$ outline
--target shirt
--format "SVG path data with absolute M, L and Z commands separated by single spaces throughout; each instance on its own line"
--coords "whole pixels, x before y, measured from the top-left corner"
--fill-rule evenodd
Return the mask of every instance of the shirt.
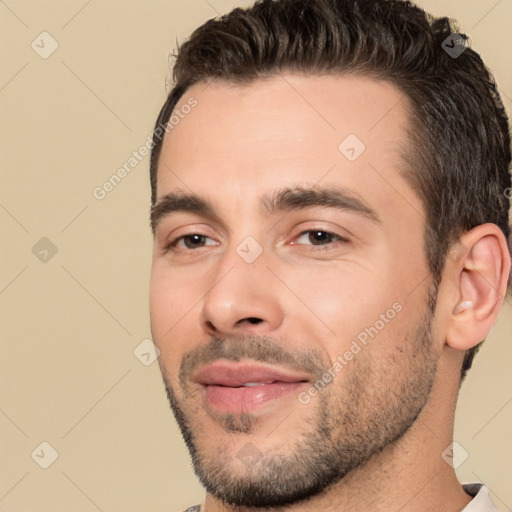
M 482 484 L 465 484 L 463 487 L 464 491 L 469 495 L 473 497 L 473 500 L 460 512 L 499 512 L 492 501 L 486 486 Z M 203 505 L 196 505 L 185 510 L 184 512 L 204 512 Z
M 467 484 L 462 486 L 466 493 L 475 498 L 460 512 L 498 512 L 498 510 L 492 501 L 487 486 L 480 484 Z

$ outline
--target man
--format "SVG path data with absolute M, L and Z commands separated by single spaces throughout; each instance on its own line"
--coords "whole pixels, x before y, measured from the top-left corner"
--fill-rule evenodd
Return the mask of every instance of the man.
M 510 280 L 509 203 L 511 153 L 507 119 L 494 83 L 478 55 L 454 31 L 447 19 L 430 19 L 417 7 L 406 2 L 385 0 L 265 0 L 246 10 L 239 9 L 202 25 L 180 49 L 174 69 L 175 84 L 156 122 L 151 162 L 153 257 L 150 298 L 152 332 L 169 401 L 193 460 L 195 471 L 207 492 L 205 504 L 189 509 L 213 512 L 242 510 L 333 511 L 496 511 L 484 485 L 462 486 L 443 455 L 451 446 L 455 406 L 459 387 L 478 346 L 490 331 L 502 307 Z

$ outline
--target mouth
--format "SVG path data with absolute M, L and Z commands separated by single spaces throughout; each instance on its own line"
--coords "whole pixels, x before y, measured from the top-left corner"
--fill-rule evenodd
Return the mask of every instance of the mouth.
M 304 373 L 287 369 L 250 363 L 230 363 L 226 361 L 218 361 L 200 369 L 195 376 L 194 380 L 201 385 L 204 403 L 210 408 L 219 413 L 229 413 L 233 414 L 252 413 L 268 405 L 297 394 L 304 388 L 310 385 L 310 376 Z

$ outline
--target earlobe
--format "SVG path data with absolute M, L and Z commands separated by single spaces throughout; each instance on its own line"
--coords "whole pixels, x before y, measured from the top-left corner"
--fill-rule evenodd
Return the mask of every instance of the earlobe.
M 447 264 L 447 270 L 453 277 L 453 299 L 447 327 L 446 340 L 447 345 L 457 350 L 468 350 L 484 340 L 492 328 L 504 302 L 511 265 L 509 252 L 506 240 L 501 230 L 495 224 L 485 224 L 476 227 L 462 236 L 461 241 L 467 249 L 466 253 L 456 262 Z

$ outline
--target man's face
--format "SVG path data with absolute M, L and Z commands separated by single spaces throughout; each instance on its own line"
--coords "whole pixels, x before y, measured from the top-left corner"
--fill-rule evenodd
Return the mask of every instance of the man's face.
M 428 398 L 442 345 L 431 333 L 431 314 L 435 297 L 429 297 L 430 277 L 424 253 L 424 209 L 419 199 L 401 176 L 400 144 L 406 145 L 406 99 L 393 85 L 360 77 L 312 77 L 286 75 L 244 86 L 223 83 L 194 85 L 180 101 L 177 110 L 193 96 L 198 103 L 165 137 L 158 169 L 156 227 L 150 298 L 152 334 L 160 352 L 159 362 L 171 404 L 193 458 L 195 470 L 210 494 L 232 504 L 268 506 L 290 503 L 322 491 L 402 435 L 414 421 Z

